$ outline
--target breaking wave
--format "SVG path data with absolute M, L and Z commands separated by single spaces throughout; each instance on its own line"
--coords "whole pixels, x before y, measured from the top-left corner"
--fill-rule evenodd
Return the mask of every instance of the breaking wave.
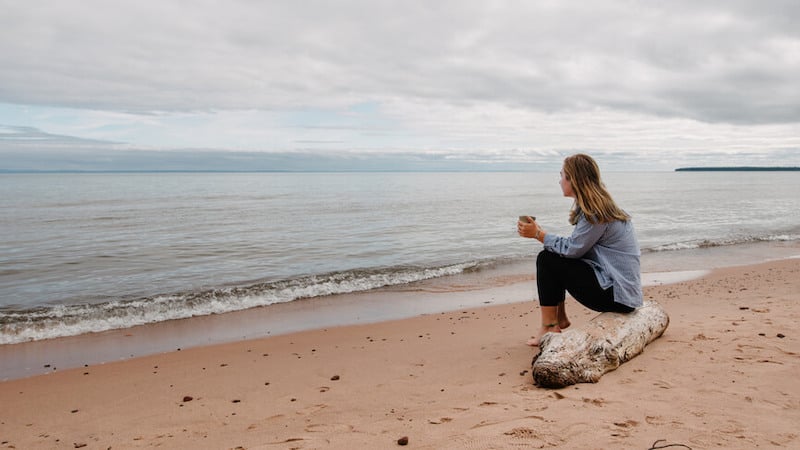
M 0 310 L 0 344 L 9 344 L 127 328 L 139 325 L 198 316 L 217 314 L 293 301 L 298 299 L 356 292 L 403 284 L 478 270 L 482 264 L 476 263 L 464 263 L 431 268 L 412 268 L 408 267 L 367 270 L 357 270 L 318 275 L 311 275 L 284 280 L 260 283 L 244 286 L 228 287 L 124 300 L 116 299 L 96 304 L 57 305 L 24 310 Z
M 729 246 L 762 242 L 787 242 L 800 240 L 800 235 L 794 234 L 775 234 L 764 236 L 745 236 L 729 238 L 713 239 L 705 239 L 671 243 L 642 249 L 643 253 L 650 252 L 659 252 L 685 250 Z

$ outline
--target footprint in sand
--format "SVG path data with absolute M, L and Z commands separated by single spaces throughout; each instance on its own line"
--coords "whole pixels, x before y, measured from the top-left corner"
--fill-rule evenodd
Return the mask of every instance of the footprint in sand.
M 351 425 L 345 424 L 335 424 L 312 424 L 305 427 L 306 432 L 336 433 L 347 433 L 352 432 L 355 428 Z
M 429 424 L 437 425 L 445 423 L 451 422 L 453 419 L 449 417 L 443 417 L 437 420 L 429 420 Z
M 623 428 L 628 428 L 637 426 L 639 424 L 637 421 L 633 420 L 626 420 L 628 421 L 620 422 L 614 422 L 614 425 Z
M 646 416 L 645 419 L 646 422 L 651 425 L 661 425 L 665 423 L 666 423 L 662 416 Z
M 535 430 L 529 428 L 523 427 L 519 427 L 503 433 L 508 436 L 512 436 L 516 438 L 538 438 L 539 436 Z
M 672 389 L 673 385 L 663 380 L 658 380 L 653 383 L 653 385 L 663 389 Z
M 315 404 L 317 405 L 312 405 L 302 409 L 296 411 L 296 414 L 301 415 L 309 415 L 314 414 L 328 407 L 328 405 L 326 404 Z
M 582 399 L 584 403 L 589 403 L 596 406 L 601 407 L 605 405 L 606 401 L 602 398 L 598 398 L 592 399 L 588 398 L 584 398 Z

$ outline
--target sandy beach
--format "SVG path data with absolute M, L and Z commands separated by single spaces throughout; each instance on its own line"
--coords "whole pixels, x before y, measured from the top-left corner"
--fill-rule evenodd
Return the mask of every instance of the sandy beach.
M 646 287 L 645 296 L 662 304 L 672 320 L 664 335 L 648 346 L 643 353 L 593 384 L 581 384 L 558 390 L 541 389 L 533 384 L 529 365 L 535 350 L 523 344 L 537 325 L 538 309 L 532 302 L 500 304 L 370 324 L 333 327 L 195 348 L 50 373 L 0 383 L 0 448 L 194 448 L 227 449 L 396 448 L 407 439 L 406 448 L 442 449 L 559 448 L 602 449 L 642 449 L 678 443 L 674 448 L 800 448 L 800 384 L 796 383 L 800 368 L 800 303 L 800 258 L 716 270 L 701 279 Z M 574 327 L 579 327 L 596 315 L 569 299 L 568 307 Z

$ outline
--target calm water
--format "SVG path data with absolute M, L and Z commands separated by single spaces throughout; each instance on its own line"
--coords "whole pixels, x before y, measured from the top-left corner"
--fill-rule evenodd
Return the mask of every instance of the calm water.
M 535 253 L 540 247 L 515 235 L 516 216 L 534 214 L 548 231 L 566 235 L 571 231 L 566 219 L 572 200 L 561 196 L 557 173 L 315 173 L 302 174 L 140 173 L 132 174 L 0 174 L 0 344 L 78 334 L 185 317 L 231 311 L 335 293 L 365 290 L 476 270 L 489 265 L 512 263 Z M 632 215 L 644 253 L 677 254 L 688 249 L 746 244 L 755 241 L 795 241 L 800 239 L 800 208 L 795 197 L 800 185 L 800 174 L 771 172 L 667 173 L 605 173 L 605 181 L 617 200 Z

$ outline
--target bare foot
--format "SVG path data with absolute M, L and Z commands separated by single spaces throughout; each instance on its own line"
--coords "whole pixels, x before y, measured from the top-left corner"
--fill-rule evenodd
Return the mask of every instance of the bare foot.
M 542 336 L 549 332 L 560 333 L 561 329 L 560 325 L 555 324 L 551 325 L 545 325 L 540 328 L 539 334 L 535 337 L 527 341 L 526 344 L 529 346 L 538 347 Z M 567 322 L 567 326 L 569 326 L 569 322 Z
M 558 327 L 562 330 L 568 328 L 571 324 L 571 322 L 567 319 L 559 319 L 559 322 Z

